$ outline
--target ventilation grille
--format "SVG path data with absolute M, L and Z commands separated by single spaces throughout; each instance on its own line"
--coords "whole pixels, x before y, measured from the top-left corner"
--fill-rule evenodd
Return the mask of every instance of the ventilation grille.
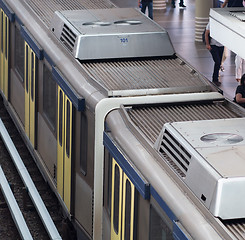
M 190 164 L 191 156 L 181 144 L 166 130 L 165 131 L 162 138 L 162 139 L 160 143 L 159 152 L 166 158 L 167 156 L 167 160 L 169 163 L 181 177 L 185 177 L 188 170 L 189 164 Z
M 239 20 L 243 22 L 245 22 L 245 16 L 244 11 L 230 11 L 230 15 L 237 18 Z
M 77 37 L 71 29 L 65 24 L 64 24 L 61 35 L 60 39 L 68 49 L 72 52 L 75 45 L 76 37 Z

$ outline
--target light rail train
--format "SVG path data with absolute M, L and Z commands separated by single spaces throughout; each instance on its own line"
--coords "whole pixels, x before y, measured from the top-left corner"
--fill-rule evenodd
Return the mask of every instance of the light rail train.
M 64 216 L 73 224 L 77 239 L 116 239 L 139 240 L 176 239 L 244 239 L 245 233 L 244 183 L 245 179 L 244 146 L 245 131 L 241 127 L 245 122 L 245 110 L 224 97 L 221 91 L 179 56 L 175 52 L 167 32 L 154 22 L 136 9 L 118 8 L 107 0 L 41 0 L 0 0 L 1 15 L 0 20 L 0 89 L 6 106 L 42 173 L 56 194 L 63 208 Z

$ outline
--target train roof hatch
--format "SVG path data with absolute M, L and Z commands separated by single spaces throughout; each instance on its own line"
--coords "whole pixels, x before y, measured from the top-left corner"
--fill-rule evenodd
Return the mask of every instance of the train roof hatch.
M 169 123 L 165 124 L 155 144 L 157 150 L 168 162 L 179 176 L 209 210 L 213 215 L 222 219 L 228 219 L 245 218 L 245 210 L 244 206 L 245 192 L 245 129 L 242 127 L 245 123 L 245 119 L 241 118 L 226 119 L 199 121 L 177 122 Z
M 63 11 L 56 11 L 51 22 L 50 27 L 51 31 L 55 34 L 72 53 L 74 57 L 80 60 L 109 59 L 125 58 L 146 57 L 173 56 L 175 52 L 172 44 L 166 31 L 153 21 L 136 9 L 130 8 L 112 8 L 110 9 L 71 10 Z

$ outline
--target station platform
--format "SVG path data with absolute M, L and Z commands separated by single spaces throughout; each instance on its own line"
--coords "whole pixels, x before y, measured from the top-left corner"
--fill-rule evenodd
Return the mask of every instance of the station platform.
M 165 10 L 153 10 L 153 20 L 168 31 L 170 37 L 176 52 L 180 56 L 184 59 L 198 71 L 204 75 L 207 79 L 212 80 L 212 76 L 214 63 L 212 57 L 210 53 L 202 42 L 195 42 L 195 0 L 183 0 L 187 8 L 179 8 L 179 2 L 180 1 L 176 0 L 176 8 L 171 8 L 171 1 L 169 0 Z M 228 50 L 227 57 L 226 61 L 224 63 L 224 67 L 225 71 L 220 73 L 220 80 L 221 84 L 220 89 L 222 89 L 225 96 L 230 99 L 233 99 L 235 94 L 236 88 L 238 84 L 235 78 L 235 54 Z M 119 7 L 131 7 L 138 8 L 138 0 L 111 0 Z

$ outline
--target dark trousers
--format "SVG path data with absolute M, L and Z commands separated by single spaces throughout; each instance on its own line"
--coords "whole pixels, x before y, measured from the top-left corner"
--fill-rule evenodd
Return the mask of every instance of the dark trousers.
M 183 0 L 180 0 L 179 4 L 182 5 L 184 4 Z M 171 4 L 174 5 L 175 5 L 175 0 L 172 0 Z
M 221 65 L 222 57 L 224 49 L 224 47 L 219 47 L 215 45 L 211 45 L 211 49 L 210 52 L 214 61 L 214 69 L 212 79 L 213 82 L 218 82 L 219 72 L 220 67 Z
M 145 13 L 146 9 L 147 6 L 148 8 L 148 14 L 149 18 L 153 19 L 153 3 L 151 2 L 142 2 L 142 5 L 141 12 Z

